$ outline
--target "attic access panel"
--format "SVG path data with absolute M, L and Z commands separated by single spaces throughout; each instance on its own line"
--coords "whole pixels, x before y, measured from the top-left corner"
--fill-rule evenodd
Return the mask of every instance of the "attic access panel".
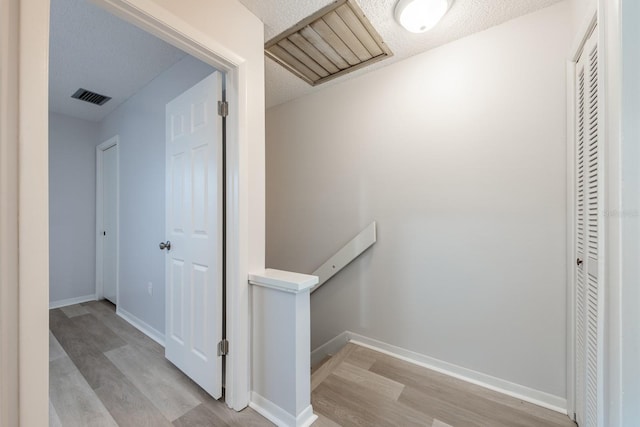
M 354 0 L 338 0 L 315 13 L 269 41 L 265 45 L 265 54 L 308 83 L 315 86 L 369 65 L 393 55 L 382 39 Z

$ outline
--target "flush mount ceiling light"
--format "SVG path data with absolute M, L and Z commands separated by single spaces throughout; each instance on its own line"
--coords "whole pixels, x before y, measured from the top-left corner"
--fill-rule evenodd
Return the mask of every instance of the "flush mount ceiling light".
M 452 0 L 399 0 L 395 8 L 395 17 L 398 23 L 407 30 L 414 33 L 421 33 L 429 30 L 435 26 L 442 18 L 448 10 Z

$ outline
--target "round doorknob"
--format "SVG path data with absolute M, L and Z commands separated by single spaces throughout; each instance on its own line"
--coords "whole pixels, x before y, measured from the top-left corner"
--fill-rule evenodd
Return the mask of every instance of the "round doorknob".
M 165 242 L 161 242 L 159 245 L 159 248 L 162 250 L 167 249 L 165 250 L 170 250 L 171 248 L 171 242 L 169 241 Z

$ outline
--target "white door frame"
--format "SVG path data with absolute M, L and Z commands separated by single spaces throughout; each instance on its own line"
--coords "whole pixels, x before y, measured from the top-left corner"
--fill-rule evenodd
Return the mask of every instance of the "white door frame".
M 600 93 L 602 134 L 603 147 L 601 161 L 605 168 L 602 186 L 604 194 L 601 214 L 604 245 L 599 272 L 606 281 L 603 322 L 605 322 L 604 389 L 607 404 L 603 408 L 603 423 L 613 426 L 621 425 L 623 400 L 622 383 L 623 371 L 622 364 L 621 273 L 623 254 L 621 228 L 621 157 L 622 153 L 621 130 L 621 89 L 622 85 L 621 6 L 622 0 L 599 0 L 591 2 L 568 57 L 567 80 L 568 106 L 573 103 L 574 69 L 577 57 L 594 20 L 598 21 L 598 39 L 600 55 L 599 59 L 601 78 L 604 88 Z M 567 243 L 567 402 L 569 415 L 573 416 L 575 409 L 575 391 L 574 362 L 575 358 L 573 312 L 575 306 L 573 288 L 575 255 L 573 245 L 575 223 L 573 201 L 575 197 L 574 186 L 574 132 L 573 128 L 574 112 L 568 107 L 567 126 L 567 194 L 568 198 L 567 221 L 568 226 Z
M 0 240 L 0 261 L 2 265 L 0 307 L 0 326 L 10 344 L 0 349 L 0 377 L 2 381 L 0 401 L 0 419 L 8 419 L 6 426 L 36 427 L 48 424 L 48 233 L 48 65 L 50 8 L 49 0 L 5 0 L 1 3 L 0 50 L 0 76 L 3 90 L 0 94 L 1 149 L 3 169 L 0 174 L 0 222 L 1 230 L 14 229 Z M 93 0 L 99 5 L 227 73 L 227 93 L 230 115 L 227 121 L 227 166 L 228 170 L 227 247 L 227 334 L 231 347 L 226 370 L 226 403 L 237 411 L 248 405 L 250 385 L 250 322 L 248 272 L 264 269 L 265 212 L 264 165 L 264 31 L 262 23 L 237 0 Z
M 576 115 L 575 108 L 575 72 L 578 59 L 583 47 L 597 22 L 597 8 L 592 8 L 581 24 L 579 30 L 570 50 L 567 62 L 567 148 L 567 228 L 567 257 L 566 264 L 567 286 L 566 290 L 567 300 L 567 350 L 566 355 L 567 377 L 566 381 L 567 393 L 567 412 L 573 420 L 576 408 L 575 371 L 575 311 L 576 307 L 574 286 L 575 282 L 575 264 L 576 260 L 575 245 L 575 199 L 576 195 L 575 188 L 576 183 L 575 176 L 576 171 L 575 164 L 575 119 Z
M 96 292 L 96 299 L 104 299 L 103 270 L 103 240 L 101 236 L 104 230 L 103 219 L 104 197 L 103 190 L 104 180 L 103 159 L 105 150 L 115 147 L 116 153 L 116 253 L 116 306 L 119 307 L 119 242 L 120 244 L 119 233 L 119 211 L 120 199 L 119 188 L 120 178 L 119 167 L 120 163 L 119 156 L 119 138 L 117 135 L 100 144 L 96 148 Z
M 248 60 L 231 51 L 220 43 L 204 36 L 192 27 L 179 19 L 156 2 L 144 0 L 92 0 L 99 6 L 225 73 L 226 100 L 229 104 L 229 114 L 226 121 L 227 152 L 226 157 L 226 220 L 226 323 L 226 335 L 232 349 L 226 357 L 225 378 L 225 398 L 227 405 L 239 411 L 248 405 L 250 388 L 250 323 L 248 277 L 249 259 L 247 252 L 252 249 L 248 235 L 248 203 L 243 199 L 248 198 L 247 169 L 249 165 L 246 158 L 248 147 L 243 141 L 248 137 L 246 125 L 250 100 L 243 97 L 249 85 Z M 264 224 L 252 232 L 262 233 L 262 252 L 258 263 L 264 268 Z M 264 192 L 261 210 L 264 217 Z M 251 67 L 260 67 L 255 62 Z

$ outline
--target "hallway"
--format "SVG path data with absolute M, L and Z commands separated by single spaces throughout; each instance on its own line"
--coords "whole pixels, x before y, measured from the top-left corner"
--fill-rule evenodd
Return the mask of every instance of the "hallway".
M 212 398 L 164 358 L 164 348 L 116 315 L 114 305 L 105 301 L 97 301 L 50 310 L 50 426 L 74 427 L 99 426 L 120 426 L 151 427 L 174 426 L 178 427 L 203 426 L 266 426 L 273 425 L 249 407 L 238 413 Z

